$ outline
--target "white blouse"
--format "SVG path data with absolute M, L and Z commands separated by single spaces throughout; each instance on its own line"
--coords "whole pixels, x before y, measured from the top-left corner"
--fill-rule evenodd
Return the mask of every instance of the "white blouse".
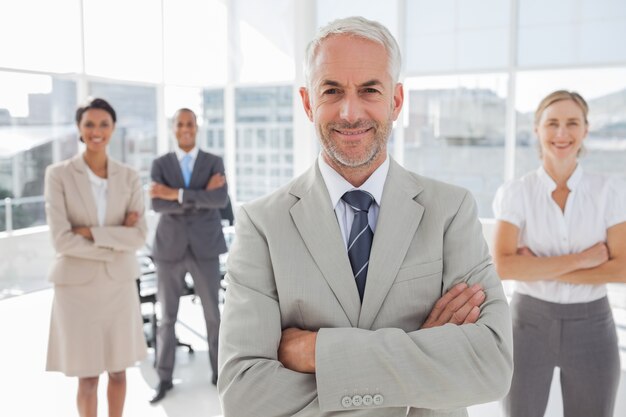
M 493 204 L 496 219 L 511 223 L 520 229 L 518 246 L 527 246 L 538 256 L 558 256 L 581 252 L 599 242 L 605 242 L 607 237 L 607 229 L 626 220 L 626 181 L 615 176 L 585 173 L 579 164 L 567 182 L 570 190 L 563 213 L 550 194 L 556 189 L 556 184 L 542 167 L 525 175 L 520 179 L 507 182 L 498 189 Z M 516 281 L 516 291 L 545 301 L 559 303 L 576 303 L 589 302 L 603 297 L 607 294 L 606 285 L 573 284 L 549 280 L 532 281 Z
M 107 199 L 107 195 L 108 181 L 98 176 L 85 164 L 87 166 L 87 170 L 93 194 L 97 209 L 97 215 L 99 226 L 103 226 L 105 222 Z

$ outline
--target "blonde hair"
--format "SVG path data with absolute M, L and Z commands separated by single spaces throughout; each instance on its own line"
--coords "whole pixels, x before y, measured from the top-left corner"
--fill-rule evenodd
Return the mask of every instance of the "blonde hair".
M 588 125 L 588 105 L 584 98 L 578 92 L 563 90 L 557 90 L 544 97 L 539 104 L 535 112 L 534 125 L 538 126 L 542 115 L 546 108 L 559 101 L 568 100 L 574 101 L 582 110 L 584 118 L 584 122 Z

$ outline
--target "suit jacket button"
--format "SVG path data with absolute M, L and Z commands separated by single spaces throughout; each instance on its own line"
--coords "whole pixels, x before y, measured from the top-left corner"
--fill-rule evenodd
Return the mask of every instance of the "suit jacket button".
M 365 395 L 362 397 L 363 405 L 367 406 L 371 406 L 373 403 L 373 397 L 370 395 Z
M 352 398 L 352 402 L 353 406 L 357 407 L 362 405 L 363 403 L 363 398 L 359 395 L 354 395 Z
M 379 406 L 381 406 L 382 405 L 384 401 L 384 397 L 380 394 L 376 394 L 375 396 L 374 394 L 373 401 L 374 405 Z
M 344 408 L 348 408 L 352 406 L 352 398 L 348 396 L 344 396 L 341 401 L 342 404 Z

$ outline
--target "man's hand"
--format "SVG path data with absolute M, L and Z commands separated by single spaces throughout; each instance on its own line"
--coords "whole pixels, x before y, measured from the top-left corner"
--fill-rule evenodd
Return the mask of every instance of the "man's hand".
M 165 200 L 176 201 L 178 200 L 178 189 L 171 188 L 162 184 L 157 183 L 153 182 L 150 187 L 149 193 L 151 198 L 157 198 Z
M 139 213 L 134 211 L 130 211 L 132 212 L 127 213 L 122 226 L 131 227 L 135 226 L 135 225 L 139 219 Z
M 204 190 L 209 191 L 223 187 L 226 183 L 226 180 L 224 175 L 220 173 L 215 173 L 217 174 L 212 175 L 208 182 L 206 188 Z
M 436 303 L 421 329 L 437 327 L 449 323 L 458 325 L 475 323 L 479 317 L 480 311 L 479 306 L 485 301 L 485 294 L 479 284 L 475 284 L 470 287 L 464 282 L 456 285 L 440 298 Z
M 288 328 L 282 331 L 282 336 L 278 350 L 278 360 L 282 363 L 285 368 L 298 372 L 305 373 L 315 373 L 315 351 L 317 332 L 313 332 L 296 328 Z
M 83 237 L 88 240 L 93 241 L 93 236 L 89 227 L 86 227 L 82 226 L 80 227 L 76 227 L 72 228 L 72 232 Z

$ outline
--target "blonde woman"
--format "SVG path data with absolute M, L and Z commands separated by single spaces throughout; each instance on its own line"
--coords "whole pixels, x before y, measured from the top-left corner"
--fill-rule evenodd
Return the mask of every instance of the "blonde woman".
M 122 415 L 126 391 L 125 369 L 146 356 L 146 350 L 135 280 L 140 275 L 134 252 L 144 244 L 146 232 L 141 184 L 136 171 L 113 160 L 107 154 L 107 148 L 115 127 L 116 113 L 105 100 L 95 99 L 76 111 L 76 121 L 80 134 L 80 139 L 87 146 L 83 154 L 47 168 L 45 182 L 46 213 L 52 239 L 57 255 L 49 276 L 54 285 L 54 294 L 46 369 L 78 378 L 77 406 L 80 417 L 94 417 L 97 413 L 97 390 L 100 373 L 108 372 L 107 398 L 110 417 L 118 417 Z
M 500 277 L 518 281 L 512 301 L 514 347 L 514 373 L 511 389 L 504 401 L 505 415 L 512 417 L 539 417 L 544 415 L 555 366 L 560 368 L 564 413 L 565 417 L 612 417 L 620 374 L 620 363 L 615 325 L 607 298 L 606 282 L 626 282 L 626 184 L 614 177 L 588 173 L 577 161 L 588 133 L 588 105 L 578 93 L 566 91 L 555 91 L 542 100 L 535 113 L 535 131 L 540 143 L 541 168 L 500 187 L 493 203 L 497 221 L 494 245 L 494 258 Z

